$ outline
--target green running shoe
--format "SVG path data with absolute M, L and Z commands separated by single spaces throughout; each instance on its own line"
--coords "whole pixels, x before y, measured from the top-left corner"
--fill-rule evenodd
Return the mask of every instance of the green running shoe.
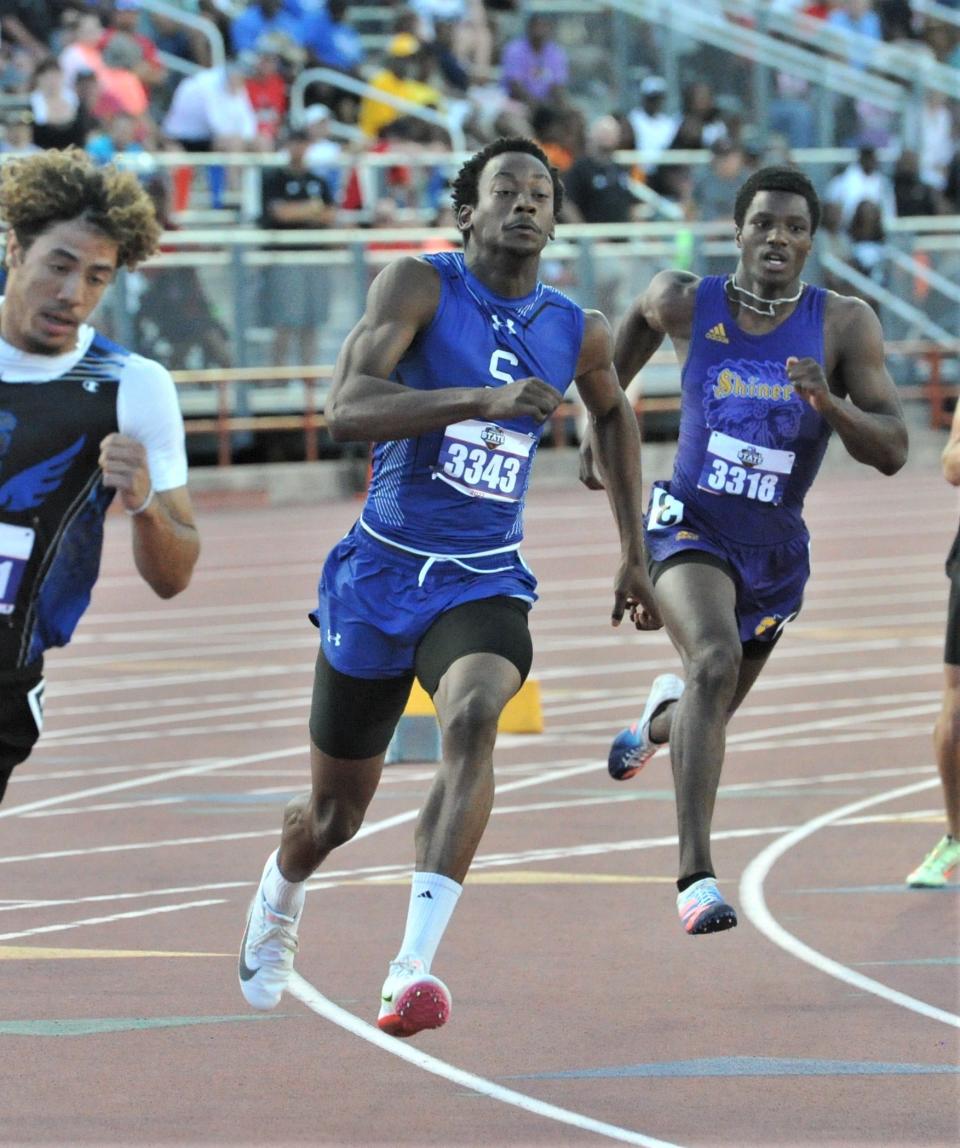
M 960 841 L 947 833 L 921 863 L 906 879 L 908 886 L 915 888 L 939 888 L 946 885 L 948 876 L 960 865 Z

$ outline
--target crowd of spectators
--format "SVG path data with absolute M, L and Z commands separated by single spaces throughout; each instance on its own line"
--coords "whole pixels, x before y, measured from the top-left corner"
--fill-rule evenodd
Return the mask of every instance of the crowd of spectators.
M 928 89 L 913 123 L 894 125 L 887 114 L 858 100 L 839 102 L 835 139 L 820 139 L 809 82 L 795 75 L 772 74 L 767 129 L 760 139 L 740 91 L 724 91 L 694 56 L 685 58 L 679 90 L 673 92 L 660 72 L 656 37 L 647 29 L 627 46 L 632 70 L 626 82 L 599 69 L 588 16 L 529 14 L 519 0 L 386 0 L 380 25 L 372 32 L 347 0 L 181 0 L 182 8 L 215 23 L 226 50 L 226 66 L 214 68 L 208 38 L 193 25 L 150 11 L 136 0 L 0 0 L 0 116 L 6 118 L 0 148 L 7 151 L 70 145 L 86 148 L 100 163 L 122 156 L 148 180 L 163 182 L 171 220 L 200 204 L 224 212 L 239 201 L 240 168 L 188 160 L 207 151 L 278 157 L 263 168 L 259 222 L 283 228 L 294 218 L 322 227 L 356 223 L 449 221 L 447 183 L 456 141 L 469 150 L 500 134 L 532 134 L 562 172 L 568 192 L 565 221 L 620 223 L 657 214 L 692 220 L 730 220 L 736 189 L 753 167 L 818 143 L 858 146 L 858 160 L 823 184 L 840 245 L 867 266 L 894 215 L 960 213 L 956 110 L 939 91 Z M 823 22 L 831 52 L 856 68 L 868 65 L 868 42 L 897 43 L 932 61 L 960 66 L 960 25 L 936 21 L 906 0 L 770 0 L 769 11 Z M 677 152 L 706 149 L 709 162 L 694 165 Z M 364 164 L 362 157 L 395 154 L 398 163 Z M 163 151 L 181 153 L 183 163 L 156 164 Z M 617 154 L 630 151 L 637 161 L 623 164 Z M 703 5 L 723 10 L 723 0 L 702 0 Z M 420 154 L 430 162 L 411 165 L 409 157 Z
M 697 218 L 719 218 L 727 212 L 730 188 L 757 155 L 823 144 L 867 145 L 895 152 L 899 141 L 886 130 L 876 109 L 853 101 L 838 113 L 838 139 L 818 141 L 808 81 L 785 73 L 773 76 L 767 139 L 758 149 L 738 100 L 698 77 L 672 93 L 654 65 L 640 66 L 636 84 L 609 84 L 604 92 L 575 78 L 579 31 L 538 12 L 525 16 L 518 0 L 411 0 L 405 5 L 387 2 L 379 35 L 363 36 L 346 0 L 182 0 L 182 7 L 215 23 L 227 51 L 226 68 L 213 68 L 208 41 L 194 26 L 142 8 L 137 0 L 0 0 L 0 88 L 9 111 L 5 148 L 13 146 L 9 133 L 28 146 L 89 146 L 100 161 L 114 158 L 118 151 L 154 154 L 161 150 L 269 153 L 284 149 L 291 130 L 313 128 L 315 154 L 338 204 L 372 211 L 383 190 L 408 209 L 411 183 L 400 170 L 373 194 L 362 178 L 350 178 L 345 159 L 362 150 L 450 151 L 455 137 L 469 147 L 509 131 L 535 135 L 564 173 L 579 160 L 594 161 L 597 135 L 612 138 L 610 123 L 594 132 L 594 121 L 613 116 L 621 128 L 611 151 L 638 149 L 644 161 L 603 182 L 602 203 L 583 206 L 582 164 L 570 217 L 630 218 L 636 197 L 610 195 L 609 186 L 641 181 Z M 770 12 L 819 20 L 835 35 L 849 38 L 848 64 L 865 66 L 865 45 L 875 40 L 905 44 L 941 63 L 960 64 L 960 27 L 930 19 L 907 0 L 770 0 Z M 915 202 L 939 211 L 955 208 L 957 116 L 940 92 L 929 90 L 911 134 L 917 141 L 918 176 L 932 198 Z M 660 163 L 672 149 L 711 149 L 710 167 L 697 176 L 688 164 Z M 190 204 L 195 177 L 187 165 L 175 172 L 171 204 L 176 215 Z M 223 207 L 231 190 L 228 171 L 211 167 L 207 186 L 211 207 Z M 306 88 L 307 111 L 291 108 L 291 87 L 305 69 L 327 69 Z M 335 72 L 371 85 L 364 97 L 328 81 Z M 436 116 L 410 116 L 389 100 L 396 98 Z M 183 70 L 163 65 L 171 55 L 187 62 Z M 438 208 L 426 190 L 425 217 Z M 705 2 L 723 10 L 723 0 Z

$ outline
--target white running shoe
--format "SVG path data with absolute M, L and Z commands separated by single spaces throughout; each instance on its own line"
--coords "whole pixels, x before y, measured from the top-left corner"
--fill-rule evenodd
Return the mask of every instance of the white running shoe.
M 392 962 L 381 992 L 381 1006 L 377 1024 L 382 1031 L 397 1037 L 410 1037 L 423 1030 L 441 1027 L 448 1020 L 452 1010 L 452 996 L 444 983 L 426 972 L 423 961 L 415 958 L 402 958 Z
M 632 778 L 665 743 L 653 743 L 650 738 L 650 724 L 657 711 L 668 702 L 679 700 L 684 690 L 684 680 L 673 674 L 663 674 L 654 679 L 642 714 L 639 720 L 619 733 L 612 743 L 608 758 L 608 771 L 614 780 L 626 780 Z
M 249 909 L 238 961 L 238 973 L 241 990 L 248 1003 L 256 1009 L 271 1010 L 277 1006 L 288 983 L 298 945 L 297 929 L 303 911 L 292 918 L 273 911 L 267 903 L 261 886 L 257 890 Z

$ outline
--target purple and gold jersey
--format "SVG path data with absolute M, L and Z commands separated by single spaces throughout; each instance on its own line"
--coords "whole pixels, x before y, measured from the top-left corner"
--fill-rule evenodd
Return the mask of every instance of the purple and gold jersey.
M 415 437 L 376 444 L 370 485 L 361 524 L 375 536 L 419 554 L 465 555 L 514 549 L 522 542 L 524 498 L 543 426 L 529 417 L 495 422 L 469 418 Z M 424 256 L 441 277 L 440 298 L 432 322 L 420 332 L 391 377 L 406 386 L 422 391 L 454 387 L 498 387 L 535 375 L 564 394 L 574 377 L 584 329 L 583 310 L 555 289 L 539 283 L 530 295 L 512 300 L 496 296 L 469 272 L 461 252 Z
M 673 499 L 685 505 L 712 533 L 742 544 L 772 545 L 805 535 L 802 513 L 805 497 L 822 461 L 831 429 L 824 419 L 795 393 L 786 373 L 786 359 L 811 357 L 824 364 L 823 325 L 826 291 L 807 285 L 793 313 L 770 334 L 754 335 L 742 331 L 731 314 L 724 290 L 725 277 L 704 277 L 698 285 L 689 350 L 682 370 L 681 421 L 677 453 L 669 487 L 661 489 L 652 506 L 647 530 L 670 525 Z

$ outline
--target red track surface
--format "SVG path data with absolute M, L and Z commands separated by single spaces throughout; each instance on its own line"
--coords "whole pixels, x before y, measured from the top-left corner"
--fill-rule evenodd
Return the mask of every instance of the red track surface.
M 651 678 L 678 663 L 666 638 L 608 627 L 616 544 L 603 497 L 577 489 L 533 491 L 524 553 L 542 582 L 532 621 L 547 732 L 500 740 L 497 808 L 434 969 L 452 987 L 455 1014 L 447 1028 L 399 1043 L 370 1029 L 383 976 L 403 930 L 413 825 L 432 767 L 389 767 L 362 837 L 333 857 L 314 883 L 301 932 L 297 990 L 268 1018 L 249 1012 L 236 986 L 235 959 L 247 902 L 277 835 L 283 801 L 307 783 L 306 722 L 316 633 L 306 620 L 322 555 L 357 514 L 356 501 L 296 510 L 202 511 L 204 552 L 194 585 L 181 599 L 159 605 L 132 572 L 126 521 L 110 520 L 104 574 L 73 646 L 49 657 L 48 728 L 34 757 L 16 773 L 0 815 L 0 975 L 3 984 L 0 1143 L 581 1146 L 604 1143 L 706 1145 L 945 1145 L 958 1143 L 958 891 L 906 892 L 902 879 L 943 831 L 930 734 L 939 699 L 946 586 L 942 562 L 957 519 L 955 501 L 937 475 L 916 470 L 889 481 L 851 467 L 824 473 L 809 504 L 815 568 L 806 606 L 733 725 L 714 830 L 721 885 L 740 910 L 740 928 L 720 936 L 687 938 L 674 911 L 675 825 L 667 755 L 622 787 L 608 780 L 604 764 L 609 737 L 636 714 Z

